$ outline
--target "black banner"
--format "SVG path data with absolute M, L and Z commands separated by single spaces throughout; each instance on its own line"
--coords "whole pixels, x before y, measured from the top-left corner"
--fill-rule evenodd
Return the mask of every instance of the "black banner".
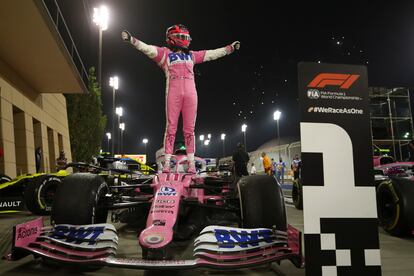
M 302 170 L 306 274 L 310 276 L 327 275 L 347 275 L 360 276 L 381 275 L 380 254 L 379 248 L 375 192 L 372 165 L 372 154 L 370 122 L 370 114 L 366 67 L 362 66 L 312 63 L 300 63 L 298 67 L 300 111 L 301 117 Z

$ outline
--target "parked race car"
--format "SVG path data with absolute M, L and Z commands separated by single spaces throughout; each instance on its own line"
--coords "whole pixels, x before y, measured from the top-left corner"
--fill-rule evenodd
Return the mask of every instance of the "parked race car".
M 375 178 L 375 184 L 377 191 L 377 202 L 379 221 L 383 229 L 392 235 L 401 236 L 401 235 L 414 234 L 414 178 L 413 174 L 414 162 L 394 162 L 377 166 L 374 168 Z
M 374 156 L 374 184 L 376 188 L 378 214 L 379 222 L 382 228 L 391 235 L 402 236 L 409 234 L 414 235 L 414 162 L 395 162 L 393 158 L 389 156 Z M 293 180 L 292 195 L 292 199 L 294 206 L 298 209 L 303 210 L 302 186 L 301 179 Z
M 12 213 L 24 210 L 28 210 L 37 215 L 45 215 L 50 214 L 53 198 L 58 185 L 60 184 L 63 178 L 70 174 L 64 170 L 60 170 L 59 172 L 51 174 L 42 173 L 30 174 L 24 174 L 12 179 L 4 175 L 1 176 L 0 181 L 0 213 Z
M 110 266 L 143 269 L 178 269 L 200 267 L 227 269 L 243 268 L 288 259 L 297 267 L 304 267 L 301 244 L 301 232 L 287 224 L 285 207 L 282 190 L 273 177 L 262 175 L 244 177 L 236 184 L 226 176 L 208 177 L 205 173 L 206 165 L 203 159 L 197 158 L 198 162 L 202 163 L 201 170 L 196 174 L 185 173 L 188 167 L 187 156 L 172 156 L 175 161 L 170 173 L 159 173 L 148 183 L 112 185 L 107 183 L 104 178 L 96 174 L 78 173 L 66 177 L 58 188 L 52 210 L 52 218 L 53 226 L 45 226 L 41 218 L 15 226 L 12 251 L 8 256 L 8 260 L 17 260 L 29 254 L 46 259 L 77 266 Z M 120 258 L 116 256 L 118 238 L 115 227 L 107 222 L 108 210 L 133 208 L 141 211 L 145 219 L 143 230 L 139 230 L 138 242 L 142 249 L 142 258 Z M 174 259 L 170 246 L 173 240 L 183 240 L 195 238 L 193 259 L 187 260 Z

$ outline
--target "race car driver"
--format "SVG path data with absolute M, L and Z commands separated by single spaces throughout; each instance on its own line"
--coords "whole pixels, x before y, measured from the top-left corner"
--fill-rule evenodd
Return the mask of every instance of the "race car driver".
M 178 121 L 180 114 L 183 116 L 183 132 L 189 166 L 188 173 L 196 173 L 194 157 L 195 147 L 194 131 L 197 109 L 197 95 L 194 77 L 193 66 L 196 64 L 217 59 L 223 57 L 232 53 L 240 48 L 240 42 L 236 41 L 227 46 L 212 50 L 190 51 L 189 47 L 191 40 L 189 31 L 183 24 L 177 24 L 168 28 L 166 32 L 166 39 L 167 47 L 160 47 L 148 45 L 134 37 L 126 29 L 122 33 L 122 39 L 126 42 L 131 44 L 140 51 L 156 62 L 164 71 L 166 78 L 166 118 L 167 122 L 164 139 L 165 159 L 165 163 L 163 167 L 163 172 L 169 172 L 170 168 L 170 161 L 173 150 Z

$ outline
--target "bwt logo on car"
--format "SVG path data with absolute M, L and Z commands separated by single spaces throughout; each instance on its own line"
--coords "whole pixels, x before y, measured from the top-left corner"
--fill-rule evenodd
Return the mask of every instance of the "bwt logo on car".
M 157 194 L 157 195 L 162 196 L 175 196 L 177 194 L 175 189 L 171 187 L 169 187 L 163 186 Z
M 272 243 L 273 241 L 272 234 L 273 236 L 272 230 L 262 230 L 242 231 L 238 232 L 234 230 L 215 229 L 214 232 L 216 239 L 218 243 L 220 248 L 233 248 L 236 246 L 243 248 L 247 248 L 250 246 L 258 246 L 259 242 L 263 241 L 267 243 Z
M 27 238 L 38 233 L 38 231 L 37 227 L 33 227 L 29 228 L 22 227 L 18 229 L 18 232 L 17 239 L 22 239 Z
M 100 235 L 104 233 L 105 227 L 100 226 L 98 227 L 87 227 L 89 228 L 81 227 L 70 227 L 61 225 L 57 225 L 54 229 L 50 236 L 52 238 L 59 239 L 63 239 L 70 243 L 80 244 L 83 242 L 89 242 L 89 245 L 94 245 Z

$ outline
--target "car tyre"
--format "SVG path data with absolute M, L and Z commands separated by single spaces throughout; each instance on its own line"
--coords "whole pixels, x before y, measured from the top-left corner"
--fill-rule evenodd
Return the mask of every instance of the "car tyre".
M 292 188 L 292 200 L 294 205 L 296 209 L 301 210 L 303 210 L 303 195 L 302 184 L 300 179 L 296 179 L 293 181 Z
M 52 221 L 56 224 L 64 224 L 81 225 L 90 224 L 105 223 L 107 219 L 108 211 L 103 205 L 103 199 L 108 190 L 107 184 L 101 176 L 89 173 L 75 173 L 64 178 L 61 184 L 57 190 L 52 209 Z
M 237 185 L 239 193 L 242 228 L 275 228 L 281 231 L 287 231 L 287 226 L 286 211 L 284 201 L 283 193 L 281 188 L 274 177 L 263 175 L 255 175 L 241 178 Z

